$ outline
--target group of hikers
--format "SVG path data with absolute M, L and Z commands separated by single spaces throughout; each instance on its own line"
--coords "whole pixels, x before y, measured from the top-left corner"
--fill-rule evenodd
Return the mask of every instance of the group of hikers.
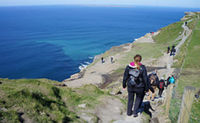
M 112 56 L 110 57 L 111 63 L 114 63 L 114 57 Z M 101 59 L 102 64 L 105 63 L 105 60 L 102 56 Z
M 147 95 L 148 100 L 150 100 L 154 101 L 156 93 L 157 87 L 159 90 L 158 94 L 160 98 L 161 97 L 164 89 L 165 86 L 166 88 L 169 84 L 173 84 L 175 83 L 175 79 L 173 75 L 172 75 L 166 80 L 165 81 L 163 77 L 161 77 L 160 81 L 157 74 L 157 71 L 150 73 L 152 74 L 147 75 L 147 71 L 145 65 L 144 66 L 141 62 L 142 60 L 142 56 L 138 54 L 134 56 L 134 61 L 132 62 L 126 67 L 123 78 L 123 83 L 122 85 L 124 89 L 127 88 L 128 94 L 127 114 L 129 116 L 131 116 L 132 115 L 137 118 L 139 110 L 141 107 L 145 95 Z M 134 108 L 132 111 L 134 99 L 135 94 L 136 95 L 134 107 Z M 166 83 L 164 82 L 167 81 Z
M 155 93 L 158 88 L 158 95 L 161 99 L 162 95 L 163 92 L 165 87 L 167 88 L 169 84 L 175 84 L 175 77 L 173 75 L 169 76 L 167 80 L 163 79 L 165 78 L 163 77 L 162 76 L 160 80 L 157 74 L 157 71 L 155 71 L 148 75 L 149 83 L 150 81 L 150 90 L 147 94 L 148 96 L 148 100 L 150 100 L 154 101 L 156 94 L 157 93 Z M 155 91 L 150 91 L 153 90 Z
M 170 56 L 175 56 L 176 51 L 175 46 L 174 44 L 170 50 L 170 46 L 168 46 L 167 50 L 167 54 L 171 53 L 170 54 Z

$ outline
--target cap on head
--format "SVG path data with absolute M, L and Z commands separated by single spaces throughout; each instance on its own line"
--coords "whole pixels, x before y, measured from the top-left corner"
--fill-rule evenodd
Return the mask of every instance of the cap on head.
M 155 75 L 157 73 L 155 71 L 151 73 Z

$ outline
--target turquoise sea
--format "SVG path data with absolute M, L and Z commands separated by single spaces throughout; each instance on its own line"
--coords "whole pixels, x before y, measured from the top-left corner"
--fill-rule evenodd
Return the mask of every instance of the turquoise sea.
M 185 11 L 195 11 L 195 9 L 182 8 L 136 7 L 97 7 L 75 6 L 19 6 L 17 7 L 0 7 L 0 78 L 9 78 L 13 79 L 22 78 L 46 78 L 61 81 L 69 77 L 73 74 L 80 71 L 80 66 L 89 64 L 93 61 L 93 57 L 96 55 L 104 52 L 113 46 L 131 42 L 136 38 L 142 37 L 145 33 L 156 31 L 162 27 L 166 26 L 171 23 L 178 21 L 183 17 Z

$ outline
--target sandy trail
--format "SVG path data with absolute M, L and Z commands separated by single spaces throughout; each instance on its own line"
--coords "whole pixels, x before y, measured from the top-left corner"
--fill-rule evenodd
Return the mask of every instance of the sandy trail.
M 71 88 L 78 87 L 88 84 L 93 84 L 97 85 L 103 83 L 103 79 L 102 75 L 107 74 L 119 68 L 120 64 L 116 61 L 115 63 L 111 63 L 110 57 L 106 58 L 105 57 L 105 62 L 103 63 L 102 64 L 100 59 L 96 64 L 95 64 L 92 66 L 88 68 L 87 67 L 83 77 L 78 79 L 72 80 L 68 79 L 70 80 L 65 80 L 64 83 L 69 87 L 73 87 Z M 120 58 L 123 56 L 119 54 L 117 54 L 113 57 L 116 58 Z

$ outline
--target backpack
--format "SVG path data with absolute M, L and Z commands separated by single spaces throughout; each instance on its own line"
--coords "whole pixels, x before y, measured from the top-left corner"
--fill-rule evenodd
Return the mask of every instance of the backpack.
M 160 89 L 163 89 L 164 87 L 164 81 L 160 81 L 159 86 Z
M 136 86 L 134 85 L 139 84 L 140 81 L 141 83 L 141 79 L 140 74 L 142 73 L 141 69 L 142 71 L 141 66 L 139 70 L 135 68 L 136 69 L 131 69 L 129 70 L 130 80 L 129 81 L 132 86 Z

